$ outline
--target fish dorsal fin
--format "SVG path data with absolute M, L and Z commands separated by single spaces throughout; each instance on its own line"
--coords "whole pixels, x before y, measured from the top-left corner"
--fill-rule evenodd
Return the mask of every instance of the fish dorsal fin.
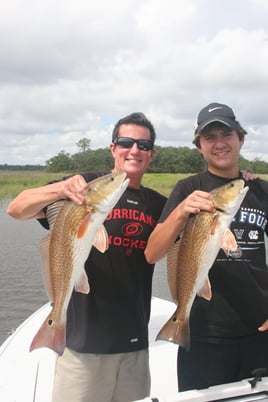
M 93 246 L 103 253 L 108 249 L 109 245 L 109 241 L 107 232 L 104 226 L 102 225 L 97 231 L 93 242 Z
M 41 264 L 43 281 L 44 285 L 48 298 L 52 303 L 53 301 L 53 294 L 51 280 L 49 262 L 49 249 L 50 239 L 51 235 L 50 234 L 43 238 L 40 242 L 40 246 Z
M 46 212 L 46 216 L 48 220 L 50 230 L 53 230 L 54 224 L 56 220 L 57 216 L 59 212 L 63 206 L 67 201 L 65 200 L 60 200 L 58 201 L 53 203 L 49 205 L 48 206 Z
M 171 295 L 172 298 L 175 304 L 178 304 L 177 295 L 177 272 L 178 260 L 178 256 L 180 245 L 180 240 L 177 241 L 177 242 L 170 246 L 167 252 L 167 274 L 169 287 Z
M 76 292 L 79 292 L 84 294 L 88 294 L 90 290 L 89 284 L 88 282 L 88 278 L 86 272 L 83 270 L 82 274 L 79 279 L 79 281 L 75 284 L 75 288 L 74 286 Z
M 228 256 L 230 251 L 236 251 L 238 247 L 236 240 L 233 234 L 229 228 L 227 228 L 224 233 L 221 244 L 221 247 L 224 251 L 227 256 Z
M 209 301 L 212 297 L 211 287 L 210 282 L 208 276 L 205 281 L 205 282 L 202 287 L 197 293 L 197 295 Z

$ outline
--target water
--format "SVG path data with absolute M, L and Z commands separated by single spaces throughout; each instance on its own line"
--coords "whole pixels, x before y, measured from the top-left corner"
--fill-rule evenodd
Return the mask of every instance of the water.
M 48 233 L 36 220 L 23 221 L 19 221 L 9 217 L 6 213 L 6 209 L 8 202 L 7 200 L 0 203 L 0 240 L 1 248 L 0 271 L 0 344 L 4 341 L 11 332 L 38 308 L 48 301 L 43 286 L 39 254 L 39 241 Z M 166 276 L 165 262 L 161 261 L 156 265 L 153 283 L 153 295 L 170 300 L 170 295 L 167 283 Z

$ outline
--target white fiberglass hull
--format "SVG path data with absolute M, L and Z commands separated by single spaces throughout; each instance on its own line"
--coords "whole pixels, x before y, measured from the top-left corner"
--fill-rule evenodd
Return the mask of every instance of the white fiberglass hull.
M 29 352 L 29 347 L 34 336 L 51 309 L 49 303 L 42 307 L 21 324 L 12 335 L 11 334 L 0 347 L 0 402 L 50 402 L 53 383 L 55 365 L 57 354 L 49 349 L 43 348 Z M 170 316 L 173 312 L 174 308 L 174 304 L 165 300 L 157 298 L 152 298 L 152 306 L 151 319 L 149 327 L 150 335 L 150 359 L 152 382 L 152 395 L 156 395 L 163 394 L 165 388 L 175 394 L 177 389 L 176 368 L 176 364 L 177 346 L 166 342 L 155 342 L 156 335 L 163 324 Z

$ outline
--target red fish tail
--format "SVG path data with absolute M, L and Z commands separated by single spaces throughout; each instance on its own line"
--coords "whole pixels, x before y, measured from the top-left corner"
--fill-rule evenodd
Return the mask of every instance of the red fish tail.
M 156 340 L 163 340 L 175 343 L 183 347 L 187 350 L 189 350 L 190 346 L 190 337 L 189 320 L 182 321 L 177 317 L 176 312 L 166 323 L 161 329 L 158 334 L 156 338 Z
M 55 351 L 58 355 L 62 355 L 64 351 L 66 342 L 66 322 L 59 326 L 56 326 L 54 322 L 48 317 L 47 317 L 33 339 L 30 348 L 30 352 L 38 348 L 45 347 L 49 348 Z

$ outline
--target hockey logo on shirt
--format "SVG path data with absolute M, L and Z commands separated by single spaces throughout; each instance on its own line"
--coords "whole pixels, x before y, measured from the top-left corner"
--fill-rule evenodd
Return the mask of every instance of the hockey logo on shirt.
M 117 234 L 113 229 L 113 235 L 109 235 L 109 245 L 116 247 L 124 247 L 126 255 L 131 255 L 134 250 L 140 250 L 144 251 L 146 246 L 148 237 L 151 232 L 155 226 L 156 222 L 150 214 L 135 208 L 114 208 L 110 213 L 106 219 L 107 226 L 109 225 L 109 221 L 114 223 L 117 222 Z

